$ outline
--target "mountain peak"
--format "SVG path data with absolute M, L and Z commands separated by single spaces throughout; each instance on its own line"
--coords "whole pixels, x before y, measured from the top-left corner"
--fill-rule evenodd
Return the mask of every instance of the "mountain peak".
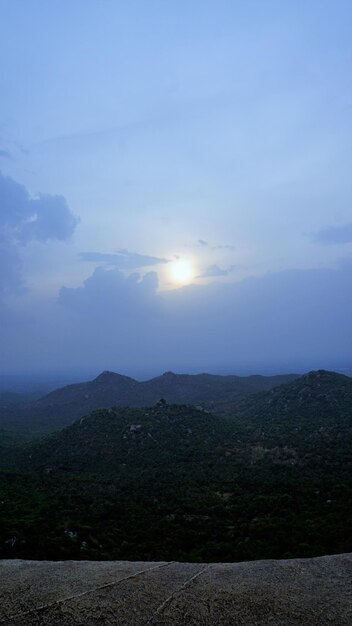
M 167 371 L 162 374 L 162 378 L 170 379 L 176 377 L 176 374 L 173 372 L 171 371 Z
M 345 376 L 336 372 L 322 369 L 318 369 L 320 370 L 313 370 L 308 372 L 302 376 L 298 380 L 307 379 L 312 381 L 317 380 L 331 380 L 339 378 Z
M 93 382 L 100 383 L 108 383 L 113 382 L 119 380 L 129 380 L 129 378 L 125 376 L 108 370 L 105 370 L 95 378 Z
M 319 369 L 317 370 L 312 370 L 306 373 L 308 374 L 305 375 L 312 377 L 321 377 L 327 375 L 335 374 L 335 372 L 332 372 L 328 370 L 323 369 Z
M 116 376 L 117 374 L 113 372 L 108 370 L 105 370 L 99 374 L 94 380 L 97 381 L 106 381 L 104 380 L 110 379 Z

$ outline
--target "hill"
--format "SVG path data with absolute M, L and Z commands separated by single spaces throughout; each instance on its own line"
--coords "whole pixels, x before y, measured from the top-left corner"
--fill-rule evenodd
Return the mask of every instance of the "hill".
M 162 399 L 155 406 L 147 408 L 101 409 L 81 418 L 68 427 L 24 448 L 22 462 L 26 468 L 41 470 L 50 465 L 51 470 L 80 471 L 98 472 L 103 471 L 116 471 L 126 473 L 131 477 L 136 469 L 140 472 L 142 467 L 159 468 L 161 473 L 167 474 L 171 463 L 173 473 L 177 467 L 211 463 L 218 450 L 230 436 L 231 430 L 226 420 L 189 405 L 169 405 Z
M 298 379 L 267 392 L 243 399 L 237 406 L 236 420 L 248 434 L 256 455 L 261 458 L 268 457 L 284 460 L 292 464 L 315 464 L 318 470 L 327 465 L 343 462 L 346 468 L 352 464 L 352 378 L 336 373 L 323 370 L 317 370 L 304 375 Z
M 249 559 L 305 557 L 352 550 L 350 531 L 352 520 L 352 379 L 329 372 L 314 372 L 277 389 L 245 399 L 239 414 L 226 419 L 188 405 L 167 405 L 163 400 L 150 408 L 102 409 L 80 419 L 63 430 L 17 448 L 10 446 L 2 457 L 0 479 L 0 557 L 218 561 L 236 561 Z
M 219 376 L 206 374 L 194 375 L 181 375 L 167 372 L 161 376 L 142 382 L 106 370 L 93 380 L 88 382 L 69 385 L 55 390 L 36 401 L 14 405 L 0 406 L 0 428 L 30 431 L 37 433 L 50 432 L 68 425 L 78 418 L 94 410 L 114 406 L 125 406 L 140 407 L 154 405 L 161 397 L 172 403 L 200 405 L 207 409 L 223 413 L 231 411 L 241 396 L 269 389 L 294 379 L 296 375 L 284 375 L 268 377 L 260 376 L 239 377 L 235 376 Z

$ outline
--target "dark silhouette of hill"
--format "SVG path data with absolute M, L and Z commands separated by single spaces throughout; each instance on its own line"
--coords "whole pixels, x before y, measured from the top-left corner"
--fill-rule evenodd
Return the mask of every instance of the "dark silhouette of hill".
M 105 371 L 93 380 L 89 382 L 73 384 L 58 389 L 33 402 L 0 407 L 0 428 L 27 430 L 39 433 L 54 431 L 71 423 L 76 419 L 94 410 L 114 406 L 126 406 L 139 407 L 153 405 L 162 397 L 170 403 L 175 403 L 199 405 L 210 410 L 223 413 L 231 411 L 240 396 L 270 389 L 278 385 L 294 379 L 297 375 L 261 376 L 240 377 L 236 376 L 220 376 L 207 374 L 193 375 L 180 375 L 169 372 L 147 381 L 139 382 L 133 379 L 113 372 Z
M 62 430 L 17 447 L 9 445 L 2 456 L 0 478 L 0 556 L 21 558 L 65 558 L 155 560 L 232 561 L 249 559 L 303 557 L 351 551 L 352 471 L 352 379 L 332 372 L 319 371 L 310 373 L 286 385 L 242 399 L 238 411 L 230 417 L 218 416 L 190 405 L 168 405 L 164 400 L 149 408 L 138 407 L 101 409 L 81 418 Z

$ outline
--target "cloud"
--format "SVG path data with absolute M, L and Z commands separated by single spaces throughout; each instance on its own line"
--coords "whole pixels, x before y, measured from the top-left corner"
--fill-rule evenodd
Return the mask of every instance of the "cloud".
M 7 318 L 6 330 L 0 325 L 1 367 L 62 370 L 67 368 L 114 369 L 123 373 L 156 373 L 168 369 L 180 371 L 225 371 L 229 372 L 290 370 L 323 367 L 332 369 L 350 364 L 352 301 L 352 265 L 345 265 L 336 269 L 298 270 L 284 271 L 246 279 L 235 283 L 213 282 L 206 285 L 194 285 L 162 292 L 157 289 L 157 275 L 152 271 L 142 278 L 137 273 L 127 277 L 117 269 L 97 268 L 83 284 L 76 288 L 62 288 L 57 303 L 33 302 L 29 308 L 30 293 L 24 299 L 26 312 L 31 311 L 31 324 Z
M 224 250 L 230 250 L 232 251 L 236 249 L 236 246 L 232 245 L 225 244 L 225 245 L 220 244 L 220 245 L 213 246 L 212 249 L 213 250 L 223 249 Z
M 84 318 L 113 318 L 118 324 L 123 317 L 129 320 L 141 314 L 145 316 L 147 308 L 154 307 L 154 301 L 158 284 L 158 278 L 156 272 L 149 272 L 141 278 L 137 272 L 127 277 L 117 269 L 105 269 L 99 266 L 88 279 L 84 281 L 83 286 L 75 288 L 61 288 L 59 296 L 59 303 L 79 313 Z
M 68 239 L 76 227 L 78 220 L 71 212 L 64 197 L 48 195 L 40 195 L 35 198 L 30 197 L 25 187 L 11 179 L 0 174 L 0 223 L 1 233 L 5 235 L 7 239 L 23 244 L 33 241 L 45 242 L 51 239 L 62 240 Z
M 0 157 L 8 159 L 11 159 L 12 157 L 11 153 L 10 152 L 6 150 L 0 149 Z
M 72 234 L 79 220 L 71 212 L 64 197 L 60 196 L 41 195 L 37 198 L 30 201 L 32 214 L 22 226 L 20 234 L 20 240 L 24 243 L 35 241 L 46 242 L 50 240 L 55 240 L 66 241 Z
M 184 244 L 184 247 L 193 248 L 205 248 L 209 246 L 208 242 L 202 239 L 198 239 L 195 243 L 188 244 Z
M 229 371 L 247 367 L 259 371 L 261 367 L 276 369 L 327 367 L 334 368 L 338 362 L 350 363 L 350 347 L 352 340 L 352 331 L 350 320 L 352 313 L 352 292 L 349 286 L 352 280 L 352 266 L 337 269 L 305 270 L 284 271 L 246 279 L 235 283 L 213 283 L 203 286 L 194 286 L 167 293 L 163 297 L 167 305 L 169 330 L 168 350 L 178 362 L 192 363 L 204 369 L 211 366 L 227 367 Z
M 236 266 L 234 265 L 229 266 L 227 269 L 223 269 L 218 266 L 219 265 L 214 264 L 209 266 L 202 273 L 196 277 L 199 278 L 203 278 L 216 277 L 225 276 L 229 274 Z
M 352 223 L 351 223 L 340 226 L 330 226 L 319 231 L 313 234 L 313 240 L 318 243 L 326 244 L 330 245 L 351 243 L 352 241 Z
M 20 291 L 22 287 L 21 272 L 21 262 L 16 247 L 4 237 L 0 235 L 0 296 L 6 294 Z
M 50 240 L 58 240 L 65 241 L 70 237 L 74 230 L 78 221 L 69 208 L 66 201 L 62 196 L 42 195 L 32 198 L 24 186 L 5 176 L 0 173 L 0 257 L 1 261 L 0 280 L 0 294 L 10 293 L 20 288 L 22 282 L 20 252 L 21 247 L 33 241 L 46 242 Z
M 80 253 L 80 257 L 85 261 L 110 265 L 122 270 L 128 270 L 139 269 L 139 268 L 168 263 L 168 259 L 139 254 L 140 253 L 131 252 L 125 249 L 121 249 L 117 253 L 111 254 L 95 252 L 84 252 Z
M 190 244 L 185 244 L 184 243 L 185 247 L 196 248 L 201 248 L 210 247 L 211 250 L 230 250 L 232 251 L 236 249 L 236 246 L 228 244 L 222 244 L 214 245 L 210 246 L 209 242 L 205 240 L 201 239 L 198 239 L 196 243 Z

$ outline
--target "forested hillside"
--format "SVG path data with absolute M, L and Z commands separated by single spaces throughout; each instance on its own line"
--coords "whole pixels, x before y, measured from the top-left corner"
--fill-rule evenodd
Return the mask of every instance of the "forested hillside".
M 188 405 L 169 405 L 164 400 L 149 408 L 114 408 L 98 410 L 78 420 L 67 428 L 31 442 L 15 446 L 13 440 L 3 440 L 0 482 L 0 553 L 1 557 L 45 558 L 220 561 L 308 556 L 351 551 L 352 493 L 352 379 L 320 370 L 278 388 L 243 400 L 237 413 L 225 418 Z

